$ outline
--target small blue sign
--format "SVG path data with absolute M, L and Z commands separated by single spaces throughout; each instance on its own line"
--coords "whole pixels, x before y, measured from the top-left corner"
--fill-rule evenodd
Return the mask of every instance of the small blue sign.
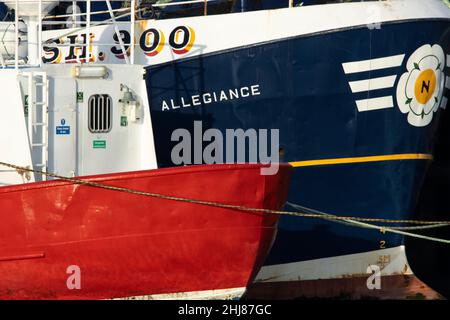
M 66 122 L 64 118 L 62 119 L 61 120 L 61 126 L 64 126 Z
M 70 126 L 56 126 L 56 134 L 59 135 L 69 135 L 70 133 Z

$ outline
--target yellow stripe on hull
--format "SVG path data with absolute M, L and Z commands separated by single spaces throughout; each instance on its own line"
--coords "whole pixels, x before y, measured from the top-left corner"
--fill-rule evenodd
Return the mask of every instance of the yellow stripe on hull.
M 348 164 L 355 163 L 376 162 L 387 161 L 410 160 L 432 160 L 434 155 L 428 154 L 393 154 L 391 155 L 386 155 L 370 156 L 360 157 L 340 158 L 328 159 L 308 160 L 302 161 L 288 162 L 294 167 L 299 167 L 316 166 L 329 165 Z

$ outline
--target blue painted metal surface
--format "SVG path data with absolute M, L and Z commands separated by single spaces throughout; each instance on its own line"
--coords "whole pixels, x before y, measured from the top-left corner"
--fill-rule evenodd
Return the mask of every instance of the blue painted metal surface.
M 435 132 L 441 110 L 437 111 L 431 124 L 420 128 L 411 126 L 397 107 L 358 113 L 355 100 L 390 95 L 394 97 L 398 79 L 406 70 L 406 61 L 415 50 L 425 44 L 439 44 L 449 53 L 449 22 L 435 20 L 383 24 L 382 28 L 372 30 L 362 27 L 297 37 L 205 55 L 154 66 L 147 67 L 146 79 L 154 131 L 158 162 L 161 167 L 173 166 L 170 157 L 172 147 L 178 142 L 171 142 L 171 133 L 178 128 L 192 129 L 194 120 L 203 120 L 203 129 L 216 128 L 223 131 L 228 128 L 276 128 L 280 130 L 280 145 L 285 151 L 284 161 L 296 161 L 335 158 L 432 152 Z M 295 168 L 288 201 L 330 213 L 342 215 L 407 219 L 412 216 L 428 162 L 424 160 L 406 160 Z M 380 249 L 380 240 L 384 241 L 387 248 L 403 244 L 403 238 L 324 221 L 282 217 L 277 239 L 267 264 L 292 262 Z M 163 102 L 208 92 L 215 92 L 258 84 L 262 94 L 242 99 L 234 99 L 201 106 L 162 111 Z M 390 56 L 405 54 L 403 65 L 394 68 L 350 75 L 344 73 L 342 63 Z M 396 74 L 397 78 L 394 88 L 353 94 L 347 82 Z

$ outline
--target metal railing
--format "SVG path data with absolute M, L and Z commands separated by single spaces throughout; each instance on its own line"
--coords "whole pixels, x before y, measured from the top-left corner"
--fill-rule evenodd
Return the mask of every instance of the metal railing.
M 71 46 L 82 47 L 87 47 L 91 46 L 90 33 L 91 27 L 102 24 L 108 23 L 112 23 L 118 39 L 119 45 L 124 53 L 125 60 L 127 64 L 134 64 L 135 38 L 130 36 L 130 43 L 125 44 L 130 47 L 130 59 L 126 53 L 125 46 L 119 32 L 118 24 L 125 24 L 130 25 L 130 33 L 134 34 L 136 10 L 136 0 L 130 0 L 130 8 L 125 8 L 121 10 L 113 10 L 109 0 L 103 1 L 108 5 L 108 10 L 103 10 L 101 13 L 109 13 L 110 18 L 95 24 L 91 22 L 91 15 L 100 14 L 99 12 L 91 12 L 91 3 L 96 0 L 84 0 L 86 3 L 86 12 L 77 14 L 75 10 L 69 15 L 58 15 L 47 17 L 42 17 L 42 3 L 47 0 L 32 0 L 26 1 L 27 4 L 36 3 L 36 13 L 37 25 L 37 30 L 33 30 L 31 26 L 31 16 L 26 16 L 26 20 L 21 14 L 20 9 L 20 0 L 14 0 L 14 24 L 15 28 L 14 35 L 14 68 L 19 70 L 19 67 L 32 65 L 42 66 L 43 45 L 49 45 L 43 43 L 43 30 L 44 20 L 53 18 L 70 17 L 75 21 L 76 16 L 85 16 L 86 21 L 85 26 L 71 31 L 64 35 L 69 35 L 81 31 L 85 32 L 86 39 L 85 43 L 70 44 Z M 22 61 L 19 56 L 20 37 L 19 36 L 19 22 L 21 18 L 27 21 L 27 30 L 28 38 L 27 42 L 28 48 L 28 59 L 30 56 L 31 52 L 35 51 L 37 58 L 33 61 L 28 61 L 28 63 L 19 63 Z M 1 55 L 0 63 L 4 69 L 7 66 L 9 61 L 5 61 Z M 117 21 L 116 19 L 130 15 L 130 21 Z M 114 13 L 119 11 L 129 11 L 117 18 Z M 61 22 L 55 21 L 55 24 L 66 24 L 67 21 Z M 89 63 L 91 59 L 86 59 L 85 63 Z M 30 41 L 30 39 L 36 39 L 36 41 Z M 72 8 L 76 8 L 74 5 Z
M 38 47 L 33 49 L 37 58 L 31 63 L 42 67 L 42 63 L 43 46 L 62 46 L 87 47 L 85 51 L 87 56 L 89 55 L 88 50 L 92 43 L 90 35 L 91 29 L 96 26 L 108 24 L 112 24 L 121 50 L 124 54 L 124 59 L 126 64 L 135 64 L 135 32 L 136 14 L 148 9 L 148 5 L 144 8 L 138 8 L 137 1 L 140 3 L 140 0 L 129 0 L 130 6 L 125 8 L 113 9 L 110 0 L 81 0 L 81 2 L 86 2 L 86 11 L 83 13 L 76 10 L 78 1 L 59 1 L 61 2 L 72 2 L 72 12 L 59 15 L 43 15 L 42 8 L 42 4 L 50 0 L 24 0 L 28 3 L 36 3 L 37 11 L 37 34 L 33 35 L 28 24 L 28 39 L 27 43 L 29 57 L 33 44 Z M 75 27 L 64 33 L 58 36 L 62 37 L 81 32 L 85 33 L 85 43 L 65 44 L 49 43 L 49 41 L 43 44 L 43 26 L 50 25 L 66 25 L 69 21 L 48 21 L 52 19 L 59 19 L 62 18 L 71 18 L 71 21 Z M 21 63 L 19 52 L 20 39 L 19 35 L 20 1 L 15 0 L 14 7 L 15 12 L 14 16 L 15 34 L 14 49 L 15 47 L 14 62 L 14 68 L 17 69 L 22 66 L 31 64 Z M 217 2 L 223 0 L 187 0 L 175 2 L 150 4 L 151 7 L 160 8 L 188 5 L 199 3 L 203 3 L 203 14 L 208 15 L 208 2 Z M 124 43 L 119 31 L 119 25 L 130 25 L 130 43 Z M 107 4 L 107 10 L 92 11 L 92 2 L 102 2 Z M 101 21 L 91 21 L 91 17 L 99 14 L 109 14 L 109 18 Z M 294 0 L 281 0 L 286 1 L 287 7 L 294 7 Z M 8 63 L 0 56 L 0 63 L 4 68 Z M 114 45 L 118 44 L 96 43 L 97 46 Z M 84 17 L 85 21 L 77 21 L 77 17 Z M 84 63 L 90 64 L 90 59 L 88 56 Z M 30 38 L 37 39 L 36 43 L 30 42 Z M 128 21 L 120 21 L 118 20 L 129 17 Z M 126 46 L 129 47 L 129 57 L 127 53 Z

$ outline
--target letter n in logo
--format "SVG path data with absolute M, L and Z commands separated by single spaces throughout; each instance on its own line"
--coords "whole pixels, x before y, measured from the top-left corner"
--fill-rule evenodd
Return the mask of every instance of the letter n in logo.
M 367 269 L 367 273 L 373 273 L 367 280 L 366 284 L 368 289 L 371 290 L 380 290 L 381 288 L 381 271 L 379 266 L 375 265 L 369 265 Z
M 69 276 L 66 281 L 66 285 L 69 290 L 77 289 L 81 289 L 81 271 L 79 266 L 75 265 L 71 265 L 67 267 L 66 272 Z
M 424 82 L 426 81 L 422 81 L 422 88 L 421 93 L 424 93 L 424 90 L 426 90 L 426 93 L 429 93 L 430 87 L 430 82 L 432 81 Z

